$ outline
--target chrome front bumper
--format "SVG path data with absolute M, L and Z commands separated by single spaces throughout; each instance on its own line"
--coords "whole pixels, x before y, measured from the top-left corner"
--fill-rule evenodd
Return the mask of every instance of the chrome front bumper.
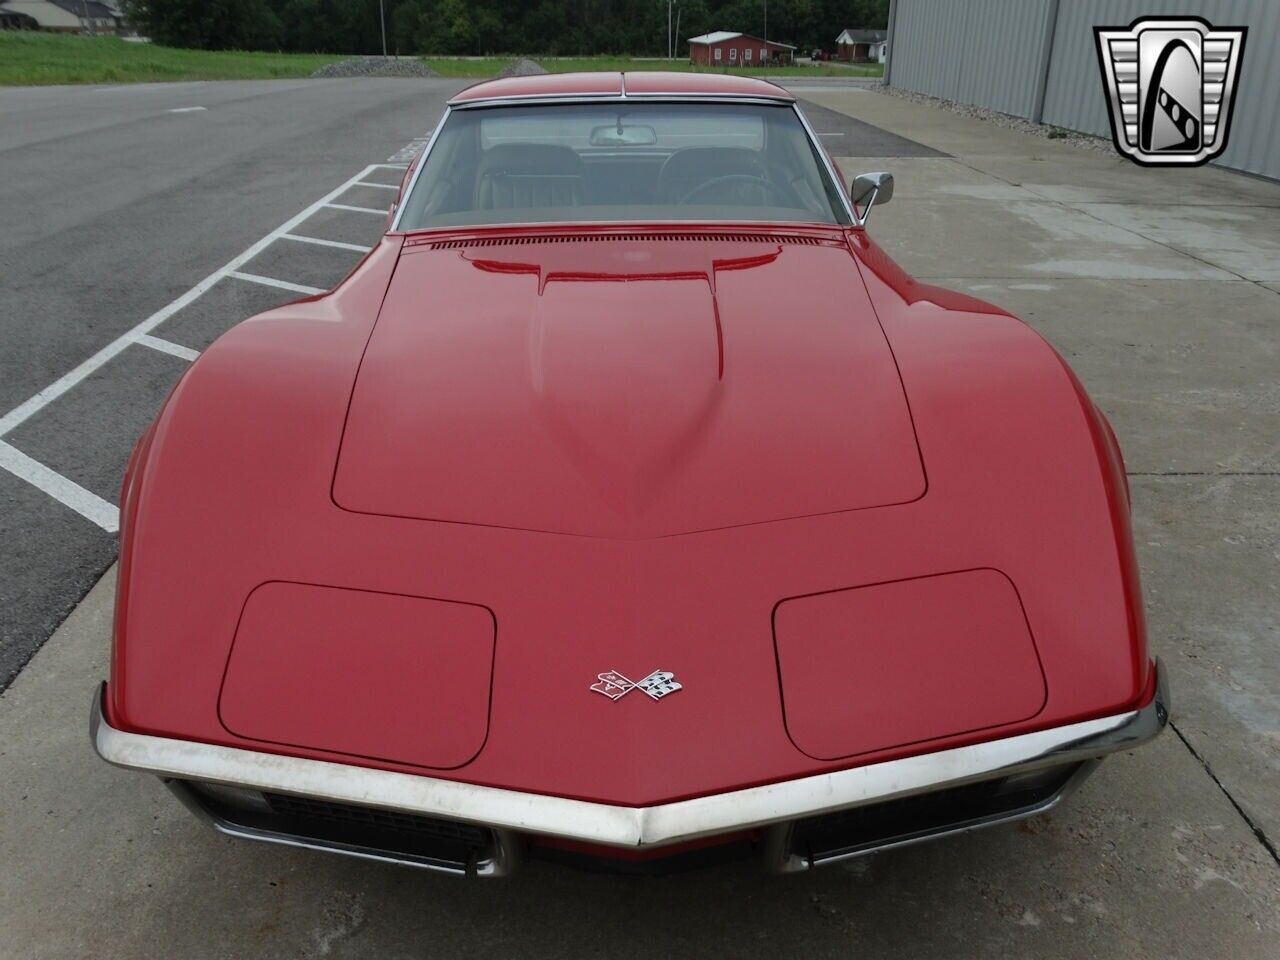
M 126 732 L 111 727 L 102 715 L 102 688 L 92 706 L 91 737 L 98 756 L 117 766 L 156 774 L 166 781 L 203 783 L 482 826 L 494 831 L 494 855 L 467 871 L 494 875 L 509 872 L 520 835 L 548 836 L 598 846 L 635 850 L 678 844 L 709 836 L 766 828 L 764 848 L 772 868 L 787 871 L 804 869 L 820 861 L 790 853 L 787 840 L 796 821 L 1018 774 L 1077 765 L 1080 769 L 1052 796 L 1032 806 L 862 847 L 825 859 L 836 859 L 1028 816 L 1053 806 L 1106 754 L 1138 746 L 1156 736 L 1167 723 L 1169 702 L 1164 671 L 1158 662 L 1156 692 L 1151 702 L 1141 709 L 1003 739 L 713 795 L 647 807 L 627 807 L 534 794 L 415 775 Z M 327 843 L 234 825 L 193 804 L 189 788 L 179 788 L 180 796 L 222 831 L 249 838 L 320 848 L 383 860 L 413 862 L 360 849 L 357 844 Z

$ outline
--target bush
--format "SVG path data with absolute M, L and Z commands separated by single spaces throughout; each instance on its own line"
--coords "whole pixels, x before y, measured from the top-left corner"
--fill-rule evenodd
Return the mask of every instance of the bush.
M 129 18 L 142 33 L 158 43 L 170 46 L 203 49 L 275 50 L 280 48 L 285 37 L 281 21 L 265 0 L 126 0 L 126 10 Z

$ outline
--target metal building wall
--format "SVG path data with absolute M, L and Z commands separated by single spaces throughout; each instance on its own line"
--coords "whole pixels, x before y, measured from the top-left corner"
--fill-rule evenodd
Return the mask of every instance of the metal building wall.
M 1111 135 L 1092 32 L 1093 25 L 1126 25 L 1142 15 L 1197 15 L 1216 26 L 1248 26 L 1248 31 L 1226 151 L 1214 163 L 1235 169 L 1280 179 L 1280 3 L 1275 0 L 1184 0 L 1180 3 L 1160 0 L 1071 0 L 1061 3 L 1046 92 L 1043 122 L 1107 137 Z
M 972 0 L 894 0 L 888 81 L 894 86 L 989 108 L 1070 129 L 1111 137 L 1092 27 L 1127 24 L 1144 15 L 1197 15 L 1218 26 L 1249 26 L 1227 149 L 1214 163 L 1280 180 L 1280 0 Z M 1035 117 L 1040 91 L 1043 95 L 1043 114 Z
M 1029 116 L 1034 108 L 1037 80 L 1042 76 L 1041 61 L 1051 0 L 897 0 L 892 23 L 890 83 L 905 89 L 987 107 L 1020 116 Z

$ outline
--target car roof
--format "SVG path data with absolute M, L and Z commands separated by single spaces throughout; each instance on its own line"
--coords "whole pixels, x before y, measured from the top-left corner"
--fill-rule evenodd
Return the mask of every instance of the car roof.
M 756 78 L 718 74 L 665 71 L 641 71 L 637 72 L 583 72 L 506 78 L 483 81 L 461 91 L 449 102 L 456 106 L 507 99 L 644 96 L 683 96 L 770 99 L 792 102 L 795 96 L 776 84 Z

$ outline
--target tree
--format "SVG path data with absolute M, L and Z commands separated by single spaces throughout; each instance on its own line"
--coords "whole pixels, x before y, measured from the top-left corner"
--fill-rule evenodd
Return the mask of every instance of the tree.
M 414 54 L 421 51 L 418 39 L 418 33 L 424 10 L 422 3 L 417 0 L 405 0 L 396 5 L 389 18 L 389 42 L 397 54 Z
M 253 50 L 279 49 L 284 37 L 281 21 L 264 0 L 125 0 L 129 19 L 140 27 L 142 32 L 158 43 L 174 46 L 207 49 L 230 49 Z
M 668 6 L 665 0 L 386 0 L 388 42 L 401 53 L 571 55 L 614 54 L 647 56 L 666 55 Z M 381 51 L 378 0 L 126 0 L 130 16 L 151 39 L 169 45 L 215 49 L 283 49 L 308 52 L 373 53 Z M 807 51 L 815 47 L 832 48 L 836 35 L 845 27 L 879 29 L 886 27 L 889 0 L 768 0 L 768 37 Z M 681 11 L 677 51 L 683 51 L 686 38 L 718 29 L 761 35 L 765 32 L 765 0 L 677 0 Z
M 418 49 L 426 53 L 443 54 L 469 54 L 474 52 L 475 30 L 468 5 L 464 0 L 435 0 L 426 3 L 420 16 L 416 39 Z

